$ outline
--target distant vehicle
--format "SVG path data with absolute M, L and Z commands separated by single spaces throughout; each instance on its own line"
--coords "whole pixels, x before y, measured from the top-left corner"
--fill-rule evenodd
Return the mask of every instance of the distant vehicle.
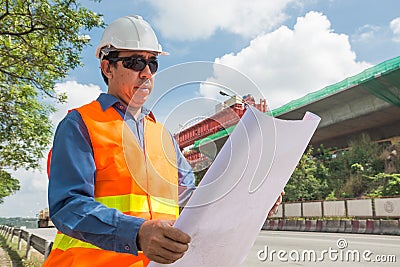
M 40 210 L 38 217 L 38 228 L 46 228 L 55 227 L 50 218 L 49 213 L 49 209 L 47 208 L 43 209 L 45 210 Z

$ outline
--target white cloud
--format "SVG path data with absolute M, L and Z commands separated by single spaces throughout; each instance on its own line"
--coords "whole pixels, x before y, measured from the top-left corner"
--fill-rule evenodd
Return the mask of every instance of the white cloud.
M 46 168 L 47 154 L 45 151 L 45 158 L 40 161 L 40 166 L 41 170 L 28 171 L 22 169 L 12 172 L 12 175 L 20 181 L 21 189 L 13 195 L 6 198 L 3 204 L 0 205 L 0 217 L 15 217 L 19 216 L 24 217 L 35 217 L 38 212 L 48 206 L 47 201 L 47 188 L 48 182 Z M 50 118 L 54 125 L 56 126 L 67 113 L 69 109 L 75 108 L 96 99 L 101 92 L 100 87 L 92 84 L 88 85 L 79 84 L 75 81 L 69 81 L 56 84 L 55 89 L 58 92 L 65 92 L 68 97 L 68 102 L 64 104 L 56 104 L 57 112 L 53 113 Z
M 28 170 L 21 169 L 11 172 L 13 177 L 18 179 L 20 183 L 20 190 L 14 194 L 4 199 L 4 203 L 0 205 L 0 217 L 35 217 L 38 212 L 46 207 L 47 207 L 47 185 L 48 183 L 46 171 L 46 159 L 40 160 L 41 170 Z
M 284 12 L 284 10 L 288 4 L 296 4 L 300 5 L 300 1 L 296 0 L 267 1 L 263 0 L 255 0 L 249 1 L 235 0 L 225 1 L 203 0 L 202 1 L 192 0 L 181 1 L 175 0 L 154 0 L 149 3 L 156 9 L 158 14 L 154 18 L 153 23 L 161 32 L 167 38 L 178 40 L 184 40 L 205 39 L 209 37 L 219 29 L 224 30 L 247 37 L 253 37 L 257 35 L 261 32 L 269 31 L 285 20 L 287 16 Z
M 300 97 L 310 92 L 315 91 L 355 74 L 370 66 L 367 62 L 357 62 L 355 53 L 351 49 L 347 34 L 336 34 L 331 28 L 330 22 L 325 15 L 315 12 L 309 12 L 303 17 L 299 17 L 293 30 L 283 26 L 273 32 L 260 35 L 251 41 L 250 45 L 236 54 L 227 54 L 215 60 L 215 62 L 230 66 L 245 74 L 257 84 L 266 98 L 271 108 L 275 108 L 292 100 Z M 214 77 L 208 80 L 217 83 L 221 76 L 219 72 L 214 72 Z
M 394 36 L 393 40 L 396 42 L 400 42 L 400 17 L 393 19 L 390 23 L 390 27 L 392 31 Z
M 357 33 L 352 37 L 352 40 L 356 42 L 360 42 L 367 43 L 372 41 L 376 38 L 376 34 L 380 32 L 381 30 L 381 28 L 379 26 L 367 24 L 360 27 L 357 29 Z
M 63 104 L 56 104 L 57 111 L 49 117 L 56 126 L 61 120 L 67 114 L 68 110 L 82 106 L 84 104 L 88 103 L 93 100 L 97 99 L 97 98 L 101 92 L 101 90 L 99 86 L 91 84 L 87 85 L 83 84 L 79 84 L 75 81 L 68 81 L 56 84 L 55 89 L 57 93 L 66 93 L 68 98 L 68 102 Z

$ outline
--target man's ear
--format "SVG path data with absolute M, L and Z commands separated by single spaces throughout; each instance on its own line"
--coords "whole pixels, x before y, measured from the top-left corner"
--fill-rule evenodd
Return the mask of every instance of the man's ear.
M 109 79 L 111 79 L 113 75 L 111 69 L 112 66 L 111 65 L 108 60 L 102 60 L 101 63 L 100 67 L 104 75 Z

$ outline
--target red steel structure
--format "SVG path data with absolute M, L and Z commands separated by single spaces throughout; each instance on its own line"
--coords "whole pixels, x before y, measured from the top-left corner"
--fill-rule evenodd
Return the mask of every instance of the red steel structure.
M 262 112 L 266 112 L 267 110 L 266 99 L 260 99 L 260 103 L 256 104 L 253 97 L 250 95 L 246 95 L 238 104 L 237 102 L 217 112 L 211 116 L 185 129 L 174 135 L 174 137 L 178 143 L 180 150 L 182 150 L 187 147 L 194 144 L 194 142 L 201 139 L 237 124 L 245 112 L 247 104 L 253 106 Z M 189 150 L 191 151 L 185 151 L 184 155 L 192 166 L 194 163 L 205 160 L 205 156 L 197 151 Z

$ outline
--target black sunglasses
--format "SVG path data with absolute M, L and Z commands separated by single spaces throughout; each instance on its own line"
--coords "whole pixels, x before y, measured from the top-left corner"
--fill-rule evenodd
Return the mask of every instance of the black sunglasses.
M 135 71 L 143 71 L 146 67 L 148 64 L 151 73 L 153 74 L 157 71 L 158 67 L 158 62 L 156 58 L 151 58 L 148 60 L 140 56 L 132 56 L 130 57 L 125 57 L 109 58 L 108 60 L 112 63 L 120 61 L 122 61 L 123 66 L 126 68 L 131 69 Z

